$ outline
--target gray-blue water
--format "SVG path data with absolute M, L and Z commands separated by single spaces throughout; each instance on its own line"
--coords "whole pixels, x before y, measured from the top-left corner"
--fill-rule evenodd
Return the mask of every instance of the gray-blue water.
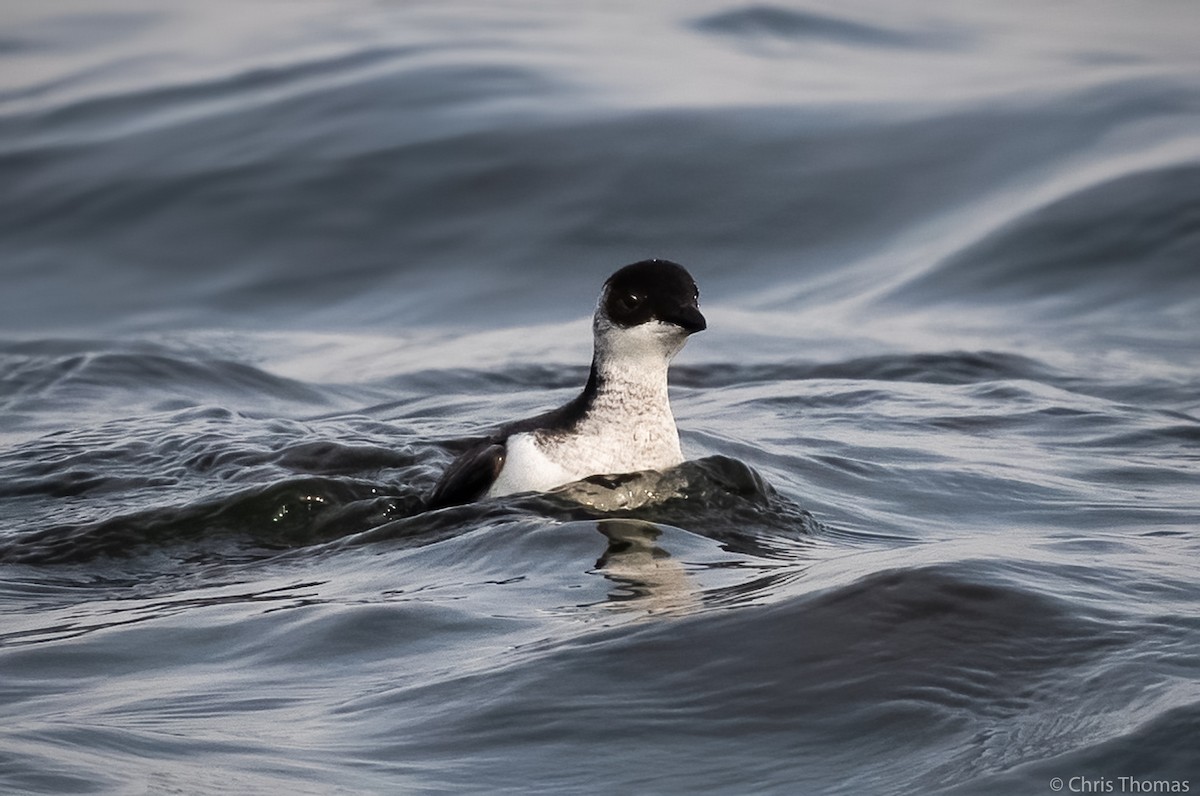
M 0 11 L 0 791 L 7 793 L 992 793 L 1112 792 L 1200 786 L 1200 13 L 1195 1 L 743 4 L 659 0 L 638 4 L 113 2 L 4 3 Z M 562 403 L 583 384 L 590 355 L 589 317 L 601 282 L 619 265 L 654 255 L 685 263 L 698 280 L 710 329 L 692 339 L 671 375 L 686 456 L 664 500 L 613 511 L 587 505 L 590 494 L 526 496 L 423 514 L 419 502 L 453 454 L 442 442 Z M 634 503 L 644 483 L 619 486 Z

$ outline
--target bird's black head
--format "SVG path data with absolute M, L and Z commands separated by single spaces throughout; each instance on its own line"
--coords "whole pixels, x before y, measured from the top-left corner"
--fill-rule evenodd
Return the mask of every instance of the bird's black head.
M 655 320 L 677 326 L 689 334 L 704 330 L 707 323 L 698 306 L 699 293 L 696 285 L 688 271 L 678 264 L 665 260 L 652 259 L 638 262 L 619 269 L 606 281 L 601 308 L 610 321 L 617 326 L 629 328 Z

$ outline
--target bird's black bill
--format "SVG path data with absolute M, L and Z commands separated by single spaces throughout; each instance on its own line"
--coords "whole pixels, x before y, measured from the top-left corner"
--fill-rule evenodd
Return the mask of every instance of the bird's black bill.
M 690 334 L 705 330 L 707 326 L 705 318 L 696 305 L 685 305 L 660 316 L 660 320 L 677 325 Z

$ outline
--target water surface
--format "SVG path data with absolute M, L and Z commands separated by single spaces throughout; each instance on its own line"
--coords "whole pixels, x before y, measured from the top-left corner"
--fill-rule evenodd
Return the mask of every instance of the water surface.
M 1200 539 L 1200 60 L 1193 41 L 1200 17 L 1192 2 L 951 5 L 657 3 L 581 11 L 540 3 L 148 4 L 5 4 L 0 47 L 0 429 L 0 789 L 17 793 L 276 792 L 1048 793 L 1052 777 L 1200 782 Z M 587 377 L 591 311 L 600 283 L 617 266 L 652 255 L 684 262 L 699 281 L 710 330 L 693 338 L 672 371 L 672 396 L 689 463 L 665 476 L 599 480 L 563 491 L 423 513 L 422 499 L 454 453 L 447 441 L 566 401 Z

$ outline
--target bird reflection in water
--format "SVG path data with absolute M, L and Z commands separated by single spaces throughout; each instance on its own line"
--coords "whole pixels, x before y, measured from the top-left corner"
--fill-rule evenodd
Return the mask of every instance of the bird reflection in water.
M 617 586 L 609 594 L 607 606 L 615 609 L 641 611 L 649 614 L 684 613 L 701 605 L 700 588 L 689 575 L 684 565 L 656 543 L 663 532 L 654 523 L 631 519 L 605 519 L 597 522 L 597 528 L 608 540 L 608 548 L 596 563 L 596 570 Z

